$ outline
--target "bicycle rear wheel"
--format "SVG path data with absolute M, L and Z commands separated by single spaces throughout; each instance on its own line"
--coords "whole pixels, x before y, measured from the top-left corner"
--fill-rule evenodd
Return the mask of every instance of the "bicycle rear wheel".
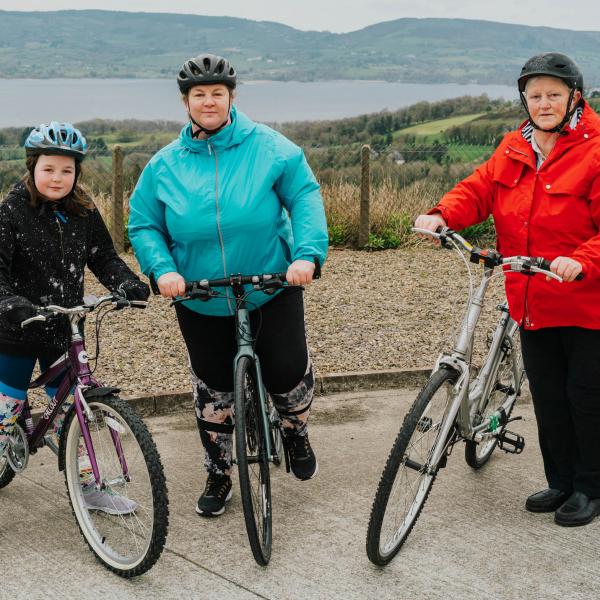
M 269 431 L 265 431 L 257 385 L 256 368 L 254 361 L 247 357 L 241 357 L 236 371 L 235 394 L 235 431 L 236 451 L 242 503 L 248 538 L 254 558 L 259 565 L 266 566 L 270 559 L 272 544 L 272 512 L 269 463 L 266 440 Z
M 494 382 L 487 397 L 483 402 L 479 411 L 475 418 L 475 426 L 487 419 L 503 405 L 508 398 L 512 399 L 506 414 L 509 418 L 521 388 L 523 377 L 523 371 L 516 333 L 513 337 L 505 336 L 502 345 L 502 355 L 495 378 Z M 480 442 L 466 439 L 465 452 L 465 459 L 468 465 L 475 469 L 483 467 L 489 460 L 498 444 L 498 434 L 502 434 L 502 428 L 498 428 L 497 434 L 486 438 Z
M 93 553 L 110 570 L 123 577 L 129 578 L 144 573 L 154 565 L 164 548 L 168 524 L 168 501 L 166 483 L 158 451 L 143 421 L 130 405 L 114 395 L 87 400 L 95 419 L 87 422 L 101 479 L 100 488 L 96 487 L 79 422 L 73 408 L 65 420 L 60 462 L 64 465 L 66 485 L 73 512 L 83 536 Z
M 368 528 L 366 548 L 369 559 L 376 565 L 386 565 L 396 555 L 407 538 L 417 520 L 426 501 L 440 466 L 430 464 L 431 457 L 440 443 L 446 444 L 449 440 L 439 440 L 440 428 L 453 394 L 453 382 L 456 377 L 456 371 L 441 368 L 432 375 L 409 410 L 392 448 L 380 480 L 373 505 Z M 451 428 L 450 437 L 455 432 Z
M 278 412 L 269 399 L 268 402 L 268 407 L 271 436 L 271 441 L 272 461 L 275 466 L 279 466 L 282 464 L 283 450 L 283 442 L 281 420 Z

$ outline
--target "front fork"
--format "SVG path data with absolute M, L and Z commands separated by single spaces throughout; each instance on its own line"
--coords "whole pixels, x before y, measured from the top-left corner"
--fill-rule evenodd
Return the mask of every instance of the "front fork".
M 89 428 L 89 424 L 95 421 L 96 417 L 86 401 L 83 391 L 84 387 L 80 384 L 75 387 L 74 396 L 75 400 L 74 405 L 83 440 L 94 478 L 96 489 L 102 489 L 104 485 L 101 477 Z M 109 430 L 111 437 L 122 471 L 124 480 L 130 481 L 128 466 L 125 457 L 119 433 L 109 422 L 105 423 Z
M 441 356 L 433 372 L 440 368 L 451 369 L 457 373 L 457 379 L 453 387 L 453 392 L 451 401 L 442 421 L 434 451 L 429 462 L 430 469 L 436 468 L 448 448 L 448 442 L 450 438 L 451 430 L 456 422 L 459 432 L 462 435 L 463 426 L 461 425 L 465 419 L 465 407 L 467 414 L 467 423 L 468 421 L 468 397 L 469 365 L 463 360 L 454 356 Z

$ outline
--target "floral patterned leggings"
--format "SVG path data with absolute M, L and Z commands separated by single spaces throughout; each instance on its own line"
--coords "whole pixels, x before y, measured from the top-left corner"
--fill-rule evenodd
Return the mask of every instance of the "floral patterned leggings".
M 208 473 L 229 474 L 231 470 L 233 437 L 233 359 L 237 351 L 234 317 L 218 317 L 201 315 L 178 303 L 177 312 L 180 328 L 188 349 L 197 423 L 201 440 L 205 451 L 205 466 Z M 255 349 L 260 358 L 264 384 L 282 418 L 285 434 L 307 435 L 307 423 L 314 392 L 314 375 L 307 348 L 302 290 L 297 287 L 289 287 L 260 308 L 250 312 L 251 329 L 255 337 Z

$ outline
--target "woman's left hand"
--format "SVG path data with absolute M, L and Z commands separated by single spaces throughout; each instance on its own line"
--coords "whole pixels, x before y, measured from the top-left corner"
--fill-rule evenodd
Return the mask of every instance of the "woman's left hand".
M 564 282 L 569 282 L 574 281 L 578 274 L 582 272 L 582 266 L 579 262 L 567 257 L 559 256 L 551 262 L 550 271 L 562 278 Z M 546 276 L 547 281 L 551 279 Z
M 315 266 L 314 262 L 303 260 L 295 260 L 288 268 L 286 275 L 286 279 L 289 284 L 296 285 L 307 285 L 312 282 Z

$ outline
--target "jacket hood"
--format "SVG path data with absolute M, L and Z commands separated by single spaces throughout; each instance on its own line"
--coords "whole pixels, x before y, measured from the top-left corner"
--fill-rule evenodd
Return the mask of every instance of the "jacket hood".
M 26 186 L 24 182 L 19 181 L 12 187 L 9 193 L 10 195 L 22 197 L 28 200 L 30 199 L 29 193 Z
M 216 134 L 211 136 L 207 139 L 198 139 L 192 137 L 192 124 L 189 123 L 181 130 L 179 138 L 180 142 L 184 147 L 193 152 L 209 152 L 208 143 L 217 150 L 228 148 L 240 144 L 253 132 L 256 127 L 256 123 L 232 105 L 231 110 L 231 124 L 224 128 Z

